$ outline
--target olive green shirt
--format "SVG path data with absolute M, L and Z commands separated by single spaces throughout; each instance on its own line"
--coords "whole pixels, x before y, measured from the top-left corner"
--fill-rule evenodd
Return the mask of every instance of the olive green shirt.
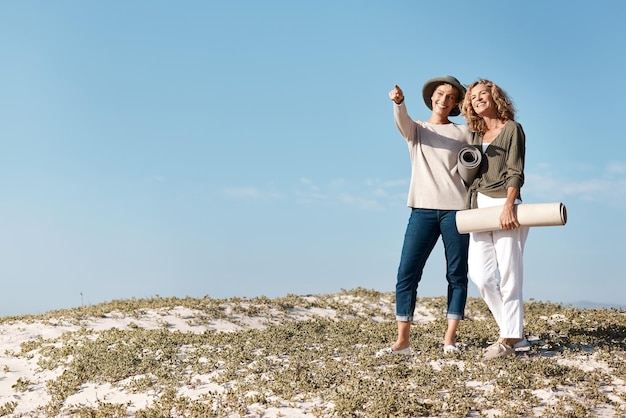
M 467 208 L 476 208 L 476 196 L 478 192 L 493 198 L 507 198 L 507 188 L 512 187 L 520 190 L 524 182 L 525 146 L 525 135 L 521 124 L 514 121 L 507 121 L 503 128 L 486 149 L 477 176 L 469 188 L 467 199 Z M 482 148 L 483 137 L 473 132 L 472 145 Z M 517 196 L 521 201 L 521 193 Z

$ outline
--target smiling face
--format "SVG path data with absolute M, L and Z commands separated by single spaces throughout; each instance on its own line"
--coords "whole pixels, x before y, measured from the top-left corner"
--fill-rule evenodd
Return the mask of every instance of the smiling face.
M 481 116 L 487 116 L 492 115 L 497 113 L 496 105 L 491 93 L 491 91 L 487 85 L 479 83 L 470 90 L 469 94 L 472 107 L 477 114 Z
M 456 88 L 449 84 L 440 84 L 435 90 L 431 98 L 433 112 L 434 112 L 444 117 L 447 117 L 457 104 L 459 99 L 459 94 Z

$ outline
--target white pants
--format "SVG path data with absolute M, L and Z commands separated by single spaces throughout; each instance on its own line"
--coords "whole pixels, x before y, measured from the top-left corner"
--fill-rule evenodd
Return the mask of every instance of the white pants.
M 468 262 L 468 270 L 471 281 L 475 283 L 493 315 L 500 329 L 500 338 L 523 338 L 523 254 L 525 242 L 529 232 L 529 227 L 521 227 L 514 230 L 501 230 L 485 232 L 470 233 L 470 240 Z M 503 199 L 493 199 L 479 194 L 478 207 L 484 207 L 503 203 Z

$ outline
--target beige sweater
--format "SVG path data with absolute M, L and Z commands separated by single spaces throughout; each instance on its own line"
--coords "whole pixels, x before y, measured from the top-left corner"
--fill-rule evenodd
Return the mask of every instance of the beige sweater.
M 399 105 L 394 104 L 394 116 L 396 124 L 401 134 L 407 142 L 410 156 L 412 170 L 407 205 L 412 208 L 451 210 L 464 210 L 467 190 L 457 170 L 458 154 L 461 148 L 469 144 L 471 140 L 471 135 L 466 125 L 449 124 L 441 125 L 426 123 L 422 126 L 411 119 L 403 102 Z

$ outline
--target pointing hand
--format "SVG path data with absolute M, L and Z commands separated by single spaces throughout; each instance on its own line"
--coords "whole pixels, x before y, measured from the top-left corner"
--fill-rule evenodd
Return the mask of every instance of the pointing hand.
M 398 85 L 395 85 L 394 89 L 389 92 L 389 98 L 397 104 L 401 104 L 404 100 L 404 96 L 402 91 Z

